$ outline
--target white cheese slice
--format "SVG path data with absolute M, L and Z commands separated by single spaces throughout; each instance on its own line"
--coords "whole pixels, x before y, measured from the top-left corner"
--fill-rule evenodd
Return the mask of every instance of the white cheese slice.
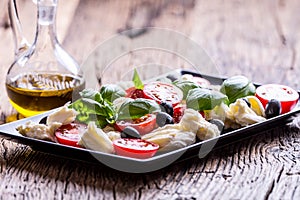
M 62 125 L 60 124 L 62 123 L 52 123 L 51 126 L 48 126 L 44 124 L 38 124 L 34 122 L 30 121 L 29 121 L 25 123 L 25 124 L 18 127 L 17 126 L 17 131 L 21 134 L 28 137 L 39 139 L 52 141 L 56 141 L 54 134 L 55 130 Z
M 247 126 L 256 123 L 261 122 L 266 120 L 266 118 L 259 116 L 250 108 L 249 107 L 245 101 L 241 99 L 237 99 L 236 102 L 229 105 L 229 109 L 226 114 L 228 119 L 242 126 Z
M 159 145 L 160 147 L 159 151 L 170 151 L 184 147 L 185 147 L 194 143 L 196 139 L 196 135 L 202 140 L 207 139 L 218 136 L 220 133 L 216 125 L 212 124 L 208 122 L 196 111 L 192 109 L 186 109 L 180 123 L 176 124 L 167 125 L 163 127 L 156 129 L 150 133 L 143 136 L 142 139 L 153 142 Z
M 55 112 L 50 114 L 47 118 L 47 122 L 46 123 L 47 125 L 51 125 L 53 123 L 61 123 L 63 125 L 68 124 L 72 122 L 76 119 L 76 115 L 78 114 L 74 109 L 70 109 L 69 110 L 68 105 L 66 105 L 62 107 L 62 108 Z
M 85 148 L 97 151 L 108 153 L 114 153 L 114 149 L 112 141 L 110 139 L 102 129 L 98 128 L 97 127 L 95 123 L 96 122 L 91 121 L 93 122 L 89 122 L 87 129 L 83 134 L 80 139 L 79 144 L 85 147 Z

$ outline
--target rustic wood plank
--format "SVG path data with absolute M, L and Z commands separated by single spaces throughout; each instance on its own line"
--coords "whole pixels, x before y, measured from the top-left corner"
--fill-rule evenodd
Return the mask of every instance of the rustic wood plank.
M 296 132 L 290 133 L 282 127 L 282 133 L 271 131 L 241 143 L 232 145 L 219 151 L 215 151 L 203 160 L 193 159 L 183 163 L 176 164 L 159 171 L 144 175 L 137 175 L 127 174 L 108 169 L 103 166 L 71 161 L 39 153 L 33 152 L 24 147 L 19 154 L 13 156 L 3 177 L 6 181 L 1 183 L 2 195 L 13 197 L 17 190 L 17 195 L 29 195 L 26 197 L 46 197 L 42 188 L 47 189 L 47 197 L 70 197 L 84 198 L 89 197 L 95 199 L 112 197 L 130 199 L 169 198 L 211 198 L 264 199 L 268 196 L 280 197 L 290 199 L 297 199 L 299 192 L 296 185 L 290 181 L 299 181 L 299 176 L 292 159 L 287 156 L 297 153 L 298 149 L 289 147 L 300 142 Z M 289 185 L 282 188 L 281 183 Z
M 130 2 L 124 1 L 111 7 L 107 7 L 108 2 L 101 2 L 95 3 L 89 0 L 89 3 L 83 3 L 79 6 L 77 11 L 78 15 L 74 19 L 69 40 L 64 42 L 66 46 L 79 61 L 82 63 L 92 50 L 104 41 L 111 39 L 111 36 L 123 30 L 127 30 L 131 28 L 142 28 L 151 26 L 165 28 L 170 30 L 179 31 L 196 42 L 207 51 L 218 66 L 219 74 L 227 76 L 239 74 L 245 74 L 255 81 L 261 83 L 265 83 L 276 82 L 289 85 L 298 88 L 298 83 L 295 78 L 297 70 L 290 67 L 291 63 L 295 56 L 292 50 L 283 44 L 275 11 L 281 12 L 274 8 L 278 4 L 267 2 L 248 1 L 241 4 L 234 1 L 230 2 L 216 3 L 217 2 L 208 3 L 189 1 L 185 4 L 180 1 L 156 1 L 156 4 L 149 1 L 144 1 L 137 3 L 133 3 L 129 9 Z M 127 58 L 129 65 L 139 64 L 149 59 L 141 54 L 135 55 L 130 54 L 130 58 Z M 84 24 L 86 29 L 97 34 L 91 35 L 75 31 L 80 24 Z M 73 41 L 78 41 L 82 39 L 87 42 L 81 44 L 79 49 L 71 48 Z M 161 58 L 154 54 L 153 57 L 159 63 L 165 64 L 166 60 L 172 63 L 172 60 Z M 119 10 L 115 14 L 111 14 L 110 20 L 104 20 L 107 13 L 114 13 L 111 8 Z M 89 9 L 88 13 L 85 8 L 94 3 L 94 9 Z M 260 69 L 264 69 L 270 73 L 260 73 Z M 247 23 L 247 32 L 244 31 L 245 27 L 244 23 Z M 96 63 L 97 66 L 103 66 L 103 63 Z M 259 19 L 263 19 L 263 23 L 258 23 Z M 266 12 L 269 10 L 276 10 L 273 12 Z M 118 79 L 120 77 L 115 77 L 111 80 Z M 122 20 L 117 19 L 126 19 L 126 23 Z M 113 0 L 110 5 L 116 3 Z M 181 61 L 180 66 L 184 66 Z M 294 74 L 294 76 L 289 76 L 289 74 Z M 151 15 L 148 13 L 155 13 Z

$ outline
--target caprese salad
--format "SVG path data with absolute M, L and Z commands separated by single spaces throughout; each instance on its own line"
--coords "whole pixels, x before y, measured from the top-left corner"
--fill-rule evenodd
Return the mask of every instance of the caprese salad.
M 219 136 L 223 132 L 229 129 L 236 129 L 260 122 L 292 110 L 297 104 L 299 97 L 298 92 L 289 87 L 276 84 L 269 84 L 256 87 L 246 76 L 234 76 L 227 79 L 220 85 L 214 85 L 207 80 L 203 78 L 189 74 L 182 75 L 174 79 L 164 79 L 164 81 L 152 81 L 143 83 L 135 69 L 132 81 L 132 85 L 124 87 L 116 84 L 103 85 L 99 91 L 87 89 L 80 92 L 81 98 L 70 104 L 64 106 L 48 116 L 45 123 L 35 123 L 30 121 L 16 128 L 20 133 L 25 136 L 56 142 L 65 145 L 82 148 L 136 158 L 148 158 L 154 156 L 156 152 L 167 152 L 188 146 L 196 142 Z

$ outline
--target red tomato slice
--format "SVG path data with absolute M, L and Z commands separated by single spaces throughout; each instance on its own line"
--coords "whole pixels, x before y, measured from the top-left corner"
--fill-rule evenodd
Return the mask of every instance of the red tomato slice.
M 126 97 L 133 98 L 133 99 L 140 98 L 145 98 L 145 96 L 144 91 L 140 89 L 136 89 L 135 87 L 131 87 L 127 89 L 126 90 Z
M 149 83 L 144 86 L 144 90 L 145 98 L 152 99 L 156 101 L 158 103 L 167 102 L 172 104 L 174 106 L 173 107 L 180 103 L 182 99 L 182 93 L 180 89 L 173 85 L 167 83 L 157 82 L 152 82 L 150 83 Z
M 139 139 L 126 138 L 122 138 L 113 141 L 113 145 L 115 150 L 118 155 L 135 158 L 144 159 L 152 157 L 157 151 L 159 147 L 160 146 L 156 144 L 145 140 Z
M 256 89 L 256 93 L 255 96 L 260 100 L 265 108 L 269 100 L 274 99 L 275 99 L 281 102 L 281 106 L 282 110 L 281 109 L 281 114 L 288 112 L 294 108 L 298 102 L 299 96 L 298 92 L 287 86 L 276 84 L 269 84 L 260 86 Z
M 178 104 L 178 105 L 174 107 L 173 115 L 173 119 L 175 123 L 179 123 L 184 113 L 185 108 L 186 110 L 186 105 L 184 104 Z
M 155 128 L 156 124 L 156 115 L 152 114 L 148 114 L 140 118 L 132 120 L 121 120 L 116 122 L 115 127 L 117 130 L 121 131 L 125 128 L 129 126 L 130 126 L 136 129 L 140 134 L 141 135 L 143 135 L 150 132 Z
M 86 129 L 86 125 L 77 123 L 70 123 L 72 124 L 63 125 L 56 130 L 55 132 L 56 140 L 57 138 L 58 143 L 76 147 L 80 147 L 80 145 L 78 145 L 78 143 L 80 139 L 79 130 Z

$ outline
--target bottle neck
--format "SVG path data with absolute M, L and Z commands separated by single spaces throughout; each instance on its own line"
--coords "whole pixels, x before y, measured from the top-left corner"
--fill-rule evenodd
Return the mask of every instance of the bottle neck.
M 35 43 L 36 47 L 46 47 L 45 45 L 49 46 L 49 45 L 53 46 L 57 43 L 56 32 L 56 28 L 55 24 L 56 20 L 56 11 L 57 5 L 56 1 L 45 1 L 41 0 L 37 2 L 37 10 L 37 28 L 36 32 Z

